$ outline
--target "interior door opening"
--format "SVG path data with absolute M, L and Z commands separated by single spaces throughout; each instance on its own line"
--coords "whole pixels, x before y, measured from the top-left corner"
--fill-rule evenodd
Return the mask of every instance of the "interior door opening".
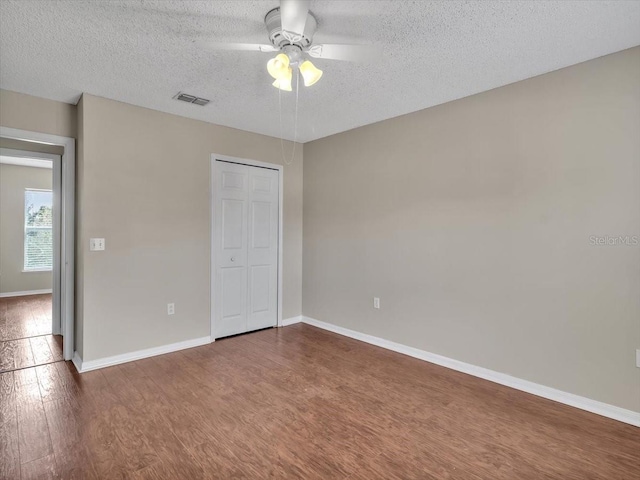
M 70 360 L 74 357 L 75 343 L 75 174 L 75 138 L 0 126 L 0 143 L 2 148 L 13 150 L 8 152 L 10 157 L 30 158 L 34 161 L 48 160 L 52 163 L 51 170 L 53 174 L 51 207 L 47 207 L 44 199 L 32 198 L 29 205 L 25 197 L 24 209 L 32 205 L 30 212 L 24 213 L 24 237 L 23 250 L 19 256 L 23 260 L 23 269 L 42 267 L 43 241 L 48 229 L 53 238 L 51 298 L 51 331 L 56 339 L 57 346 L 62 348 L 62 359 Z M 15 345 L 8 350 L 16 353 L 13 357 L 23 355 L 28 358 L 28 350 L 25 345 Z M 50 224 L 47 219 L 47 208 L 51 208 L 52 216 Z M 53 355 L 58 355 L 55 345 L 49 345 Z M 0 265 L 0 278 L 4 277 L 4 266 Z M 24 252 L 26 248 L 28 253 L 25 260 Z M 35 358 L 35 349 L 30 349 Z M 37 307 L 31 307 L 32 312 Z
M 61 163 L 63 148 L 0 138 L 0 349 L 3 353 L 0 363 L 0 372 L 8 371 L 55 362 L 63 359 L 63 339 L 61 335 L 61 284 L 60 280 L 61 216 L 60 202 L 61 194 Z
M 281 318 L 281 193 L 282 167 L 214 156 L 212 165 L 212 338 L 220 338 L 277 326 Z

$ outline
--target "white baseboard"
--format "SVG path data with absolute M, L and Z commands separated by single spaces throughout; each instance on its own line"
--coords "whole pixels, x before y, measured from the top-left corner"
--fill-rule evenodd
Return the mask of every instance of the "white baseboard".
M 377 346 L 458 371 L 561 403 L 629 424 L 640 427 L 640 412 L 632 411 L 542 385 L 488 369 L 408 346 L 317 320 L 303 315 L 302 321 L 310 325 Z
M 0 298 L 16 297 L 21 296 L 39 295 L 44 294 L 51 294 L 53 289 L 43 289 L 41 290 L 21 291 L 0 293 Z
M 73 356 L 72 361 L 76 369 L 79 373 L 83 373 L 83 364 L 82 360 L 77 351 L 75 351 Z
M 283 319 L 280 326 L 284 327 L 287 326 L 302 322 L 302 316 L 294 316 L 296 317 L 292 317 L 285 319 Z
M 142 359 L 186 349 L 204 345 L 212 343 L 213 339 L 209 336 L 184 341 L 166 345 L 103 358 L 89 361 L 83 361 L 76 351 L 72 360 L 79 373 L 81 373 Z

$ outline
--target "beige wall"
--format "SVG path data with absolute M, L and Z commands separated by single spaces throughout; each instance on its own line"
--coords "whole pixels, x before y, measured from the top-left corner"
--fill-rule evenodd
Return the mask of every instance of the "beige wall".
M 594 246 L 589 242 L 592 235 L 640 235 L 640 47 L 447 104 L 305 144 L 304 199 L 303 313 L 311 317 L 635 411 L 640 411 L 640 370 L 635 365 L 635 349 L 640 347 L 640 246 Z M 381 310 L 372 309 L 373 296 L 381 297 Z
M 280 140 L 167 114 L 84 94 L 80 108 L 78 239 L 79 280 L 82 285 L 78 303 L 83 360 L 87 361 L 147 348 L 208 336 L 210 332 L 210 220 L 209 191 L 210 154 L 216 153 L 280 164 L 282 160 Z M 293 164 L 284 168 L 284 297 L 283 318 L 301 315 L 302 178 L 302 147 Z M 105 237 L 107 246 L 105 252 L 88 252 L 90 237 Z M 166 304 L 175 303 L 176 315 L 166 316 Z
M 24 203 L 25 189 L 29 188 L 40 189 L 52 189 L 52 181 L 53 177 L 51 169 L 38 168 L 4 164 L 0 164 L 0 293 L 17 292 L 52 289 L 52 272 L 23 272 L 24 262 Z
M 76 137 L 76 106 L 5 90 L 0 90 L 0 126 L 71 137 Z M 23 279 L 18 283 L 2 279 L 3 284 L 0 291 L 5 291 L 9 288 L 14 291 L 51 288 L 51 274 L 41 273 L 20 274 Z M 51 153 L 61 153 L 54 147 L 45 146 L 1 138 L 0 146 L 4 148 L 21 149 Z M 49 179 L 48 188 L 51 188 L 52 171 L 47 169 Z M 21 288 L 32 285 L 46 285 L 39 288 Z M 22 252 L 19 260 L 22 262 Z M 34 277 L 40 277 L 36 282 Z M 23 281 L 28 276 L 29 280 Z M 3 271 L 2 277 L 6 276 Z M 15 265 L 11 268 L 15 270 Z
M 77 129 L 76 124 L 76 106 L 64 103 L 0 89 L 0 125 L 6 127 L 76 138 Z

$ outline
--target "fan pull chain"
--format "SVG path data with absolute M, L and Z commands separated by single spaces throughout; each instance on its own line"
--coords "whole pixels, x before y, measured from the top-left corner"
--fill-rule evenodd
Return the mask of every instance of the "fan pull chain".
M 282 104 L 281 98 L 282 92 L 279 88 L 278 90 L 279 102 L 280 135 L 281 147 L 282 158 L 285 165 L 291 165 L 295 157 L 296 143 L 297 139 L 298 117 L 299 95 L 299 73 L 296 68 L 296 87 L 295 85 L 296 93 L 295 109 L 294 122 L 294 135 L 292 152 L 290 161 L 287 161 L 285 151 L 283 136 Z

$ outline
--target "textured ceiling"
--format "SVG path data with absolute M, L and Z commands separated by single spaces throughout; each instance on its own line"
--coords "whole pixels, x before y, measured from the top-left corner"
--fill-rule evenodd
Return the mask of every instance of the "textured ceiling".
M 322 60 L 313 61 L 325 72 L 322 81 L 310 88 L 301 87 L 297 140 L 304 142 L 460 98 L 640 44 L 640 1 L 388 1 L 314 0 L 310 5 L 320 24 L 313 43 L 362 43 L 378 45 L 381 55 L 376 61 L 362 64 Z M 269 43 L 262 17 L 278 4 L 278 0 L 232 1 L 0 1 L 0 88 L 76 104 L 82 92 L 276 137 L 281 136 L 278 93 L 264 67 L 273 54 L 256 52 L 224 52 L 201 49 L 201 41 Z M 282 93 L 283 136 L 291 140 L 294 135 L 293 109 L 296 93 Z M 207 107 L 199 107 L 171 100 L 179 90 L 212 100 Z

